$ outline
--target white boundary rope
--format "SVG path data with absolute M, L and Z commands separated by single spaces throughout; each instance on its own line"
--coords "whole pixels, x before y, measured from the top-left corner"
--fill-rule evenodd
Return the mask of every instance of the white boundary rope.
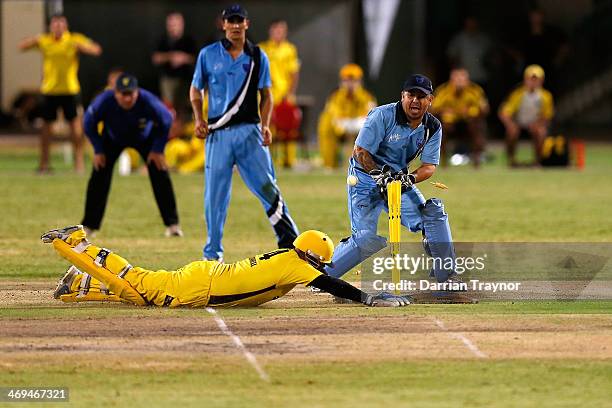
M 268 375 L 259 364 L 254 355 L 245 347 L 240 338 L 231 331 L 223 320 L 214 308 L 207 307 L 206 311 L 212 315 L 219 328 L 225 335 L 229 336 L 238 349 L 241 351 L 246 359 L 256 371 L 261 379 L 269 383 L 270 379 Z

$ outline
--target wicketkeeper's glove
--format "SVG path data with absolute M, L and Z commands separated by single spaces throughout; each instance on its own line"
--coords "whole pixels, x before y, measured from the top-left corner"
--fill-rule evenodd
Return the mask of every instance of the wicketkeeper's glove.
M 363 303 L 367 306 L 380 307 L 398 307 L 407 306 L 411 303 L 409 299 L 405 297 L 391 294 L 387 292 L 381 292 L 375 295 L 368 294 L 366 298 Z
M 400 181 L 402 185 L 402 193 L 411 190 L 413 185 L 416 183 L 416 178 L 414 174 L 412 174 L 408 173 L 407 169 L 404 169 L 394 174 L 394 176 L 395 180 Z
M 383 199 L 387 200 L 387 184 L 395 180 L 393 173 L 391 169 L 388 165 L 383 165 L 382 169 L 375 169 L 370 171 L 369 174 L 375 182 L 379 193 L 383 198 Z

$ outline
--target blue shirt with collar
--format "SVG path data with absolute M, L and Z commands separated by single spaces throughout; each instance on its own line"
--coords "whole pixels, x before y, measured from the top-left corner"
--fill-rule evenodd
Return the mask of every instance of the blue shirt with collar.
M 226 111 L 231 101 L 235 98 L 242 87 L 248 74 L 255 46 L 247 40 L 245 44 L 244 51 L 234 60 L 228 51 L 231 44 L 227 38 L 202 48 L 198 56 L 191 85 L 200 90 L 208 89 L 208 118 L 221 117 Z M 269 61 L 265 52 L 261 50 L 261 61 L 257 83 L 257 89 L 270 88 L 271 84 Z M 257 100 L 245 101 L 243 109 L 256 109 L 249 116 L 259 118 Z
M 421 162 L 438 165 L 440 157 L 440 148 L 442 136 L 442 127 L 438 119 L 427 111 L 424 116 L 421 124 L 414 129 L 410 127 L 409 121 L 402 107 L 401 102 L 397 102 L 377 107 L 370 111 L 363 126 L 358 135 L 355 144 L 369 152 L 374 160 L 379 166 L 388 165 L 395 171 L 406 168 L 417 152 L 422 146 Z M 350 161 L 352 167 L 361 167 L 353 157 Z M 426 131 L 429 132 L 429 138 L 425 144 Z
M 146 141 L 151 141 L 151 151 L 162 154 L 168 139 L 168 134 L 173 120 L 172 115 L 159 99 L 149 91 L 139 88 L 138 98 L 134 106 L 129 110 L 123 109 L 116 101 L 113 90 L 108 90 L 96 97 L 88 107 L 84 116 L 84 131 L 91 142 L 96 154 L 104 153 L 103 143 L 103 137 L 107 137 L 115 144 L 125 147 L 139 145 Z M 99 135 L 98 122 L 104 122 L 103 135 Z

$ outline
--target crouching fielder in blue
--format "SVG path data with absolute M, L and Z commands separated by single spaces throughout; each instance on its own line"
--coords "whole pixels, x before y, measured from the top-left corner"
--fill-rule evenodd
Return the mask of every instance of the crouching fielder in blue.
M 432 257 L 442 259 L 455 258 L 454 248 L 447 215 L 441 200 L 434 198 L 426 200 L 415 185 L 431 177 L 439 163 L 442 128 L 439 120 L 427 111 L 433 100 L 433 89 L 431 81 L 423 75 L 413 75 L 405 81 L 399 102 L 377 107 L 370 112 L 356 140 L 348 172 L 358 178 L 357 184 L 348 187 L 348 209 L 351 222 L 352 236 L 341 241 L 335 252 L 332 265 L 326 269 L 330 276 L 339 277 L 386 246 L 386 238 L 377 235 L 378 219 L 383 209 L 388 211 L 386 199 L 386 183 L 393 178 L 391 174 L 404 171 L 402 195 L 402 224 L 413 232 L 422 231 L 425 251 Z M 434 262 L 433 274 L 438 282 L 456 279 L 456 274 L 448 262 Z M 422 165 L 409 175 L 407 170 L 411 162 L 420 155 Z

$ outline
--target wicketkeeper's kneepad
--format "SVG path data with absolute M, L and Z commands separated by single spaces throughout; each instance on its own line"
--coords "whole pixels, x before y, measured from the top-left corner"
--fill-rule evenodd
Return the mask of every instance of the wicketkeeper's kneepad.
M 127 261 L 105 249 L 102 249 L 91 245 L 80 247 L 73 247 L 59 239 L 55 239 L 52 244 L 58 253 L 78 268 L 88 273 L 106 285 L 110 290 L 121 298 L 134 304 L 141 306 L 146 306 L 147 302 L 130 284 L 121 277 L 122 273 L 128 272 L 131 267 Z
M 442 219 L 446 220 L 448 217 L 444 210 L 444 206 L 441 200 L 437 198 L 431 198 L 426 201 L 421 210 L 422 215 L 424 220 L 430 220 L 430 221 L 438 219 Z
M 340 244 L 336 247 L 332 261 L 334 265 L 326 267 L 326 272 L 333 277 L 339 278 L 351 269 L 386 246 L 387 239 L 369 231 L 358 231 L 351 236 L 340 241 Z
M 434 268 L 433 272 L 438 282 L 442 282 L 446 280 L 450 274 L 454 273 L 454 268 L 441 268 L 440 263 L 444 265 L 446 260 L 451 259 L 454 266 L 455 254 L 453 242 L 447 214 L 445 213 L 442 201 L 436 198 L 432 198 L 427 200 L 421 210 L 424 235 L 425 240 L 424 245 L 427 252 L 434 258 L 439 258 L 442 262 L 434 262 Z

